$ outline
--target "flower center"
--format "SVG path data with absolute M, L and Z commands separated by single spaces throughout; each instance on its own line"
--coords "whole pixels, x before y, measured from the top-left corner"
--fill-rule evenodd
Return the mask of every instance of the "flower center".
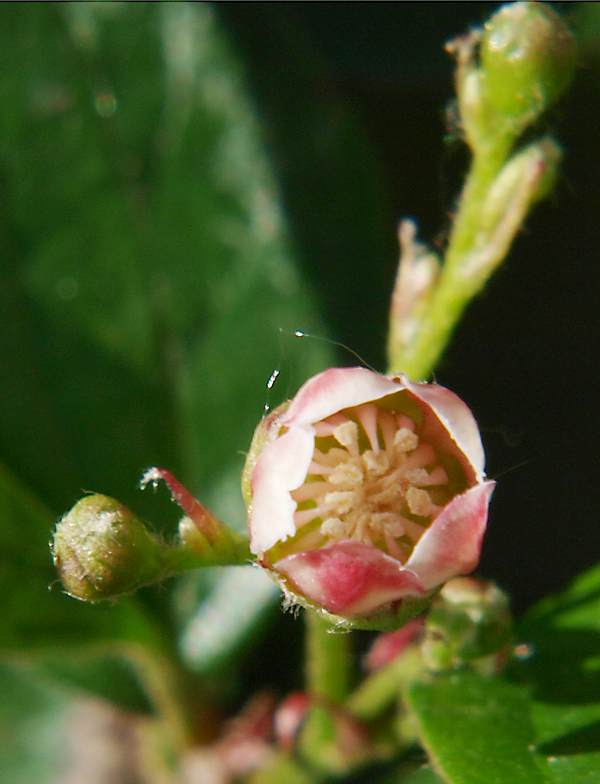
M 378 407 L 375 403 L 367 403 L 343 413 L 336 414 L 315 425 L 316 436 L 313 457 L 305 483 L 291 494 L 298 506 L 295 516 L 296 528 L 305 530 L 306 535 L 300 534 L 302 546 L 324 544 L 350 539 L 380 547 L 402 562 L 406 561 L 415 544 L 451 496 L 448 486 L 448 476 L 432 446 L 420 437 L 415 421 L 407 415 Z

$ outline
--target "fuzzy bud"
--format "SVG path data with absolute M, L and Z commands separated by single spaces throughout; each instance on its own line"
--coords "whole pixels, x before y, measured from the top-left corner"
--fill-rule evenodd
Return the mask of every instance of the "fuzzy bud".
M 454 669 L 468 663 L 486 671 L 496 671 L 502 662 L 502 652 L 509 642 L 512 622 L 506 595 L 493 583 L 466 577 L 450 580 L 442 589 L 432 604 L 425 626 L 425 636 L 422 646 L 422 652 L 427 665 L 434 670 Z
M 546 4 L 535 2 L 518 2 L 505 5 L 486 23 L 481 42 L 480 57 L 486 101 L 492 108 L 522 129 L 534 121 L 557 100 L 567 87 L 573 75 L 576 58 L 576 48 L 573 36 L 557 14 Z

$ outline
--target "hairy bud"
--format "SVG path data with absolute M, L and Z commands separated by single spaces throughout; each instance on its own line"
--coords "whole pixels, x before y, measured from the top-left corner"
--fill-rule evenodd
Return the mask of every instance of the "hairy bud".
M 54 533 L 53 552 L 54 562 L 66 592 L 75 598 L 92 602 L 125 594 L 148 582 L 154 581 L 161 570 L 161 548 L 159 542 L 130 510 L 117 501 L 107 496 L 95 494 L 82 498 L 59 522 Z
M 571 33 L 556 13 L 547 5 L 536 2 L 518 2 L 505 5 L 486 23 L 481 43 L 480 54 L 486 100 L 494 109 L 524 127 L 533 121 L 556 101 L 567 87 L 573 75 L 576 57 L 575 41 Z

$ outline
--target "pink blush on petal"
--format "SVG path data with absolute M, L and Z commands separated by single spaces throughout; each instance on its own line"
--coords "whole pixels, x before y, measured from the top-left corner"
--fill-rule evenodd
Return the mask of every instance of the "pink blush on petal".
M 331 612 L 348 615 L 369 613 L 390 602 L 408 595 L 422 596 L 425 592 L 420 580 L 397 561 L 371 546 L 356 542 L 344 541 L 321 549 L 294 554 L 274 564 L 274 569 L 290 580 L 300 593 Z
M 483 536 L 486 528 L 488 504 L 495 485 L 494 481 L 488 481 L 471 488 L 455 498 L 447 505 L 420 539 L 407 562 L 407 567 L 417 574 L 425 586 L 430 589 L 442 584 L 452 577 L 467 574 L 474 569 L 479 561 Z

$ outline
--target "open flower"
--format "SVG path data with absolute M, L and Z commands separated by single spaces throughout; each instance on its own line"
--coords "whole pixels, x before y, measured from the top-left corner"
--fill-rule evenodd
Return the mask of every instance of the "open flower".
M 293 600 L 349 620 L 393 615 L 397 620 L 418 611 L 447 579 L 473 571 L 478 562 L 493 482 L 484 481 L 484 456 L 478 428 L 469 409 L 456 395 L 439 385 L 412 383 L 402 375 L 384 376 L 360 367 L 328 369 L 306 382 L 291 402 L 280 407 L 259 425 L 245 471 L 251 549 Z

